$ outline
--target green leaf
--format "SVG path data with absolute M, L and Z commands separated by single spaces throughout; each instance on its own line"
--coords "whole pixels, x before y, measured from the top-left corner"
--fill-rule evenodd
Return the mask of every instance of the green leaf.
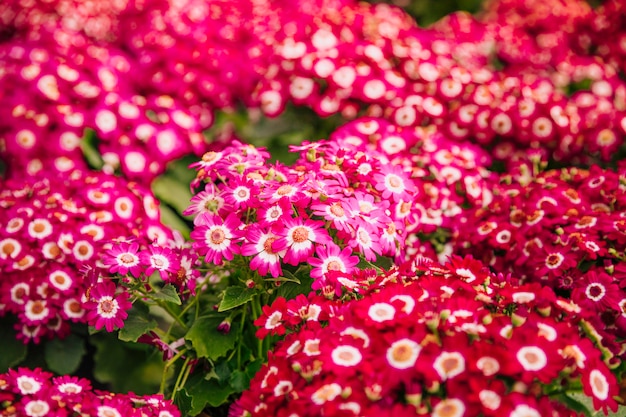
M 277 296 L 281 296 L 288 300 L 296 298 L 299 294 L 309 294 L 311 291 L 311 287 L 313 280 L 309 277 L 303 277 L 300 284 L 296 284 L 292 282 L 287 282 L 278 287 L 277 292 Z
M 63 339 L 54 339 L 45 343 L 45 360 L 49 368 L 53 371 L 59 374 L 70 374 L 76 371 L 80 365 L 82 359 L 86 352 L 85 340 L 77 335 L 71 334 Z
M 147 306 L 140 302 L 135 302 L 132 308 L 128 313 L 128 317 L 124 322 L 124 327 L 120 329 L 118 336 L 120 340 L 131 342 L 135 342 L 143 335 L 156 328 L 158 324 L 149 314 Z
M 104 162 L 97 148 L 98 141 L 96 135 L 95 131 L 92 129 L 85 129 L 83 137 L 80 142 L 80 146 L 84 156 L 89 166 L 97 170 L 102 169 Z
M 560 394 L 554 397 L 557 401 L 565 405 L 569 409 L 574 411 L 579 414 L 582 413 L 587 417 L 591 417 L 592 415 L 589 408 L 584 404 L 580 401 L 580 397 L 577 398 L 574 396 L 566 394 Z
M 209 379 L 202 378 L 200 373 L 200 378 L 190 378 L 186 388 L 188 394 L 192 399 L 189 415 L 194 415 L 198 414 L 208 405 L 212 407 L 217 407 L 224 404 L 231 394 L 235 393 L 232 387 L 225 385 L 220 385 L 218 381 L 215 378 Z
M 256 294 L 256 290 L 238 286 L 232 286 L 225 289 L 223 293 L 223 298 L 219 305 L 218 311 L 223 312 L 234 308 L 242 305 L 246 303 L 252 299 Z
M 155 179 L 152 184 L 152 189 L 155 195 L 158 199 L 174 208 L 178 214 L 182 217 L 182 212 L 189 206 L 192 195 L 189 186 L 189 182 L 184 183 L 172 176 L 166 175 L 162 175 Z
M 28 351 L 28 346 L 20 341 L 16 339 L 16 335 L 11 322 L 5 318 L 0 321 L 0 340 L 2 340 L 2 345 L 0 357 L 0 372 L 5 373 L 8 369 L 17 365 L 26 358 Z
M 184 387 L 175 393 L 174 403 L 180 411 L 182 416 L 191 416 L 197 414 L 192 412 L 192 398 Z
M 188 239 L 191 231 L 189 227 L 185 221 L 171 208 L 164 204 L 160 204 L 159 207 L 160 213 L 160 217 L 163 224 L 171 228 L 180 232 L 185 239 Z
M 231 332 L 224 334 L 217 330 L 218 325 L 223 321 L 223 318 L 215 317 L 199 317 L 193 324 L 185 336 L 186 340 L 190 341 L 198 356 L 208 358 L 212 360 L 216 360 L 220 357 L 226 355 L 235 345 L 237 338 L 236 332 Z
M 242 392 L 249 387 L 250 380 L 245 372 L 240 370 L 235 370 L 231 375 L 229 383 L 237 392 Z
M 177 305 L 181 305 L 181 301 L 177 291 L 175 287 L 171 284 L 167 284 L 153 296 L 158 299 L 176 304 Z

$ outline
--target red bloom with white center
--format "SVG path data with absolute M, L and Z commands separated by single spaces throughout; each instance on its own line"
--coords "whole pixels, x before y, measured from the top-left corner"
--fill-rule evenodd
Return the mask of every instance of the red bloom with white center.
M 210 214 L 204 214 L 196 218 L 198 225 L 191 233 L 190 237 L 194 240 L 193 247 L 199 255 L 205 256 L 205 261 L 217 265 L 222 265 L 223 259 L 232 260 L 235 254 L 240 253 L 240 248 L 237 244 L 239 237 L 238 227 L 242 224 L 236 214 L 229 215 L 226 219 Z
M 273 243 L 273 249 L 278 252 L 285 251 L 284 261 L 292 265 L 297 265 L 304 261 L 313 254 L 315 245 L 313 243 L 327 245 L 333 241 L 324 227 L 324 223 L 300 217 L 295 218 L 286 218 L 281 224 L 281 230 L 275 230 L 281 237 Z
M 581 308 L 600 313 L 608 310 L 621 311 L 618 305 L 622 293 L 617 285 L 611 276 L 602 271 L 589 271 L 580 279 L 574 283 L 574 289 L 572 292 L 572 298 Z
M 274 250 L 274 244 L 280 237 L 272 232 L 263 230 L 260 226 L 254 224 L 245 229 L 245 235 L 246 241 L 242 244 L 241 253 L 244 256 L 253 256 L 250 262 L 250 270 L 257 270 L 260 275 L 265 276 L 268 272 L 274 277 L 280 276 L 282 272 L 281 261 L 285 254 L 286 250 Z
M 110 267 L 109 268 L 110 273 L 118 273 L 121 275 L 125 275 L 130 272 L 135 278 L 139 278 L 145 267 L 139 257 L 139 244 L 135 242 L 128 242 L 124 241 L 116 244 L 108 250 L 105 253 L 102 258 L 102 262 Z
M 87 318 L 89 325 L 94 326 L 97 331 L 104 327 L 108 332 L 112 332 L 115 328 L 122 328 L 124 325 L 124 321 L 128 316 L 127 311 L 132 307 L 132 303 L 128 300 L 130 295 L 125 291 L 117 293 L 115 284 L 111 281 L 104 281 L 94 285 L 89 292 L 89 298 L 84 306 L 87 311 Z

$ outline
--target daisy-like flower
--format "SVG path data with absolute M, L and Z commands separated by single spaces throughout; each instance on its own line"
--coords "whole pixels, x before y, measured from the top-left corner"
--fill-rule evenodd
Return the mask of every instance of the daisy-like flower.
M 381 166 L 381 172 L 374 174 L 375 188 L 382 193 L 382 197 L 386 199 L 392 198 L 395 202 L 402 200 L 407 201 L 411 200 L 411 196 L 415 191 L 415 185 L 408 177 L 399 165 L 386 164 Z
M 241 253 L 244 256 L 253 256 L 250 262 L 250 266 L 251 270 L 257 270 L 261 276 L 265 275 L 269 272 L 274 277 L 278 277 L 282 272 L 281 261 L 285 254 L 286 250 L 274 250 L 274 244 L 280 237 L 272 232 L 263 230 L 259 225 L 253 224 L 245 231 L 246 243 L 242 244 Z
M 190 237 L 194 240 L 193 247 L 199 255 L 205 256 L 205 261 L 217 265 L 221 265 L 224 259 L 231 260 L 240 252 L 240 248 L 237 244 L 239 236 L 238 228 L 242 221 L 232 212 L 226 219 L 210 214 L 205 214 L 196 218 L 199 219 L 198 226 L 191 232 Z
M 132 307 L 132 303 L 128 300 L 130 295 L 125 291 L 116 294 L 116 285 L 111 281 L 104 281 L 94 285 L 89 292 L 89 300 L 84 304 L 87 311 L 87 316 L 88 324 L 95 327 L 97 331 L 104 327 L 106 331 L 111 332 L 117 328 L 122 328 L 124 325 L 124 321 L 128 316 L 127 311 Z
M 287 218 L 283 221 L 281 230 L 277 232 L 281 237 L 273 243 L 274 250 L 281 251 L 285 251 L 284 261 L 293 265 L 297 265 L 304 261 L 314 253 L 314 243 L 326 245 L 332 243 L 332 239 L 324 227 L 324 223 L 300 217 L 295 218 Z
M 310 257 L 307 262 L 314 267 L 311 271 L 311 277 L 319 280 L 324 277 L 324 275 L 330 271 L 337 271 L 343 273 L 350 273 L 359 262 L 358 256 L 353 255 L 351 250 L 348 246 L 342 250 L 340 247 L 330 242 L 327 246 L 317 246 L 315 253 L 318 257 Z
M 165 281 L 170 281 L 170 274 L 176 274 L 180 267 L 180 262 L 176 254 L 169 248 L 156 245 L 150 245 L 147 250 L 142 251 L 139 255 L 140 260 L 145 267 L 145 272 L 147 276 L 151 275 L 154 271 L 158 271 L 161 277 Z
M 139 243 L 123 241 L 116 244 L 108 250 L 105 253 L 102 258 L 102 262 L 109 267 L 109 271 L 112 273 L 118 273 L 121 275 L 125 275 L 130 272 L 135 278 L 139 278 L 143 270 L 144 266 L 141 261 L 139 255 Z
M 222 194 L 226 203 L 238 210 L 246 209 L 249 207 L 253 207 L 258 204 L 259 187 L 252 180 L 244 178 L 236 178 L 231 181 L 226 188 L 222 189 Z

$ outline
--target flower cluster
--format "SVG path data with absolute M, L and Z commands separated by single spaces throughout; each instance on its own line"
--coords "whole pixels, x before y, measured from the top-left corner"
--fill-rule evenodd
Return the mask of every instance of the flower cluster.
M 471 258 L 454 258 L 442 266 L 420 263 L 417 267 L 385 272 L 360 299 L 338 303 L 313 294 L 307 300 L 277 301 L 257 322 L 266 329 L 292 330 L 253 380 L 250 388 L 231 409 L 230 416 L 313 416 L 318 415 L 357 416 L 429 415 L 434 417 L 473 415 L 498 416 L 573 416 L 577 414 L 555 400 L 557 394 L 580 383 L 584 392 L 592 398 L 596 409 L 618 409 L 614 397 L 619 389 L 616 380 L 602 359 L 601 351 L 579 333 L 577 313 L 580 307 L 555 295 L 550 289 L 534 284 L 512 286 Z
M 621 146 L 626 126 L 626 86 L 618 76 L 623 54 L 619 1 L 613 1 L 594 11 L 582 1 L 553 1 L 509 0 L 495 3 L 480 20 L 463 13 L 452 14 L 428 29 L 418 28 L 406 13 L 387 5 L 358 4 L 348 0 L 300 1 L 276 4 L 262 1 L 232 5 L 230 1 L 189 0 L 182 2 L 156 1 L 148 9 L 139 2 L 116 2 L 109 8 L 67 0 L 42 3 L 13 0 L 0 8 L 7 39 L 0 47 L 0 85 L 5 93 L 0 129 L 0 153 L 10 162 L 9 173 L 20 170 L 23 163 L 32 172 L 52 161 L 61 171 L 83 164 L 78 149 L 85 128 L 95 130 L 106 170 L 121 169 L 128 177 L 148 182 L 164 170 L 167 163 L 187 153 L 201 154 L 207 149 L 202 132 L 212 124 L 215 109 L 232 110 L 242 103 L 248 108 L 260 107 L 267 116 L 280 115 L 289 101 L 312 108 L 321 115 L 339 114 L 354 119 L 363 109 L 371 116 L 384 117 L 401 126 L 437 125 L 449 137 L 489 145 L 495 158 L 508 161 L 527 149 L 543 148 L 543 158 L 590 163 L 598 156 L 607 159 Z M 53 152 L 43 154 L 37 142 L 45 143 Z M 506 66 L 501 69 L 493 63 L 497 58 Z
M 545 148 L 545 155 L 561 160 L 594 161 L 585 153 L 592 153 L 606 159 L 622 144 L 625 87 L 615 66 L 591 55 L 558 54 L 558 62 L 536 62 L 531 48 L 520 47 L 521 52 L 532 54 L 507 63 L 505 47 L 517 32 L 500 22 L 508 16 L 505 2 L 492 2 L 499 6 L 480 21 L 464 13 L 452 14 L 428 29 L 418 28 L 397 10 L 385 5 L 350 5 L 315 16 L 313 23 L 287 24 L 273 42 L 279 70 L 263 80 L 267 85 L 259 89 L 263 110 L 269 115 L 278 114 L 289 100 L 314 109 L 321 115 L 339 113 L 352 118 L 364 107 L 370 115 L 383 116 L 402 126 L 439 125 L 448 135 L 459 140 L 470 139 L 493 148 L 494 157 L 507 161 L 516 155 L 515 149 Z M 560 7 L 563 17 L 555 18 L 550 6 L 542 3 L 543 19 L 563 32 L 583 18 L 576 8 Z M 507 65 L 501 69 L 492 62 L 499 58 Z M 561 19 L 570 23 L 561 27 Z
M 191 165 L 199 170 L 194 185 L 204 185 L 204 189 L 196 194 L 185 214 L 195 214 L 194 247 L 210 264 L 221 265 L 224 260 L 232 261 L 236 255 L 251 257 L 248 264 L 261 275 L 281 276 L 284 264 L 296 266 L 306 263 L 314 266 L 310 276 L 321 279 L 328 270 L 350 272 L 359 260 L 352 254 L 358 254 L 367 261 L 374 262 L 380 255 L 403 261 L 408 252 L 425 250 L 421 241 L 406 241 L 417 233 L 432 234 L 440 227 L 450 227 L 454 218 L 460 214 L 462 205 L 482 206 L 491 200 L 488 188 L 490 175 L 484 166 L 491 160 L 486 153 L 470 145 L 459 145 L 447 140 L 435 130 L 404 129 L 381 119 L 366 118 L 354 121 L 335 131 L 329 139 L 293 147 L 301 156 L 291 167 L 267 164 L 267 152 L 236 141 L 222 150 L 206 153 L 200 161 Z
M 18 317 L 16 328 L 19 339 L 38 342 L 42 337 L 63 336 L 69 331 L 69 322 L 88 322 L 83 296 L 91 283 L 80 271 L 84 266 L 94 265 L 110 240 L 126 237 L 145 244 L 154 241 L 165 243 L 170 233 L 160 222 L 158 204 L 149 191 L 138 185 L 104 173 L 75 170 L 65 178 L 32 178 L 28 181 L 7 180 L 2 183 L 0 194 L 0 271 L 2 278 L 0 285 L 0 315 L 10 313 Z M 107 296 L 106 291 L 97 290 L 92 297 Z
M 165 400 L 161 395 L 138 396 L 131 393 L 127 394 L 120 394 L 94 390 L 88 380 L 72 376 L 55 376 L 38 368 L 34 369 L 19 368 L 0 375 L 0 416 L 29 416 L 34 417 L 79 415 L 83 416 L 140 417 L 180 417 L 180 412 L 170 402 Z
M 466 221 L 459 226 L 454 237 L 455 252 L 472 254 L 499 271 L 513 272 L 524 282 L 540 283 L 572 299 L 582 307 L 589 321 L 603 334 L 608 331 L 613 353 L 622 354 L 622 346 L 615 339 L 622 340 L 626 335 L 624 308 L 626 304 L 626 277 L 624 268 L 626 195 L 624 166 L 620 165 L 619 173 L 594 167 L 588 171 L 575 168 L 545 171 L 531 178 L 528 182 L 504 178 L 501 184 L 494 188 L 494 200 L 488 207 L 465 211 Z

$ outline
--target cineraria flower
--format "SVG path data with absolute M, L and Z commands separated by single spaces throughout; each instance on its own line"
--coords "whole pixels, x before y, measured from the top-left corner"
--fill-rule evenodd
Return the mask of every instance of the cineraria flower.
M 318 257 L 310 257 L 307 262 L 314 267 L 313 268 L 310 273 L 311 277 L 320 280 L 330 271 L 337 271 L 343 273 L 350 273 L 359 262 L 359 257 L 352 255 L 352 250 L 347 247 L 342 250 L 341 248 L 334 244 L 329 244 L 325 246 L 317 246 L 315 253 Z M 318 284 L 314 284 L 314 288 L 319 288 Z
M 190 237 L 194 240 L 193 247 L 198 254 L 205 257 L 205 261 L 217 265 L 221 265 L 223 259 L 232 260 L 235 254 L 240 253 L 240 248 L 237 244 L 239 233 L 238 229 L 241 223 L 237 216 L 232 214 L 225 219 L 209 214 L 204 214 L 201 216 L 197 217 L 198 226 L 191 232 Z
M 241 254 L 244 256 L 253 256 L 250 262 L 250 270 L 257 270 L 262 277 L 269 272 L 274 278 L 280 276 L 282 272 L 281 259 L 285 257 L 286 250 L 275 249 L 275 243 L 281 237 L 270 231 L 265 231 L 260 226 L 254 225 L 250 225 L 244 232 L 246 240 L 241 247 Z
M 139 257 L 145 269 L 145 274 L 149 276 L 155 271 L 158 271 L 161 277 L 165 282 L 170 281 L 170 274 L 174 274 L 177 273 L 180 267 L 180 261 L 172 249 L 153 244 L 139 254 Z
M 87 321 L 82 298 L 91 284 L 80 271 L 90 267 L 96 275 L 109 268 L 115 273 L 139 275 L 143 269 L 137 251 L 154 240 L 164 245 L 170 233 L 160 222 L 158 204 L 150 192 L 139 185 L 109 174 L 87 171 L 72 171 L 63 176 L 34 177 L 25 182 L 9 180 L 2 183 L 0 195 L 0 252 L 0 272 L 4 278 L 0 281 L 0 314 L 12 314 L 18 318 L 16 325 L 17 337 L 26 342 L 54 336 L 61 337 L 69 334 L 69 322 L 83 323 Z M 126 242 L 126 238 L 132 239 L 132 243 Z
M 578 414 L 546 389 L 567 390 L 570 385 L 582 384 L 584 392 L 592 398 L 596 409 L 617 410 L 617 403 L 613 397 L 619 390 L 617 380 L 603 361 L 601 350 L 582 334 L 580 316 L 564 309 L 563 301 L 550 290 L 536 285 L 515 286 L 501 280 L 471 259 L 456 259 L 454 264 L 437 265 L 427 262 L 392 270 L 371 278 L 356 292 L 349 290 L 328 298 L 312 293 L 308 297 L 312 306 L 317 304 L 327 315 L 321 320 L 306 321 L 290 319 L 293 302 L 279 297 L 273 306 L 264 306 L 262 315 L 254 322 L 259 326 L 258 335 L 288 334 L 252 381 L 250 387 L 231 409 L 230 416 L 264 416 L 297 413 L 303 417 L 323 414 L 328 410 L 356 410 L 363 416 L 394 415 L 406 409 L 406 416 L 418 409 L 437 417 L 472 415 L 540 416 L 545 414 L 572 417 Z
M 304 261 L 313 254 L 315 246 L 332 244 L 332 240 L 325 229 L 323 223 L 300 217 L 294 218 L 285 218 L 280 225 L 280 230 L 274 229 L 281 237 L 273 243 L 273 248 L 278 251 L 285 251 L 284 261 L 293 265 L 297 265 Z
M 92 389 L 91 382 L 86 379 L 68 375 L 56 376 L 38 369 L 17 368 L 6 373 L 0 374 L 0 395 L 3 413 L 8 412 L 12 415 L 39 417 L 50 415 L 74 415 L 78 409 L 82 415 L 97 416 L 129 416 L 140 415 L 144 417 L 179 417 L 180 413 L 174 405 L 159 395 L 138 396 L 132 393 L 124 394 Z
M 125 275 L 129 272 L 137 279 L 143 271 L 144 268 L 139 257 L 139 244 L 135 242 L 129 242 L 123 241 L 116 244 L 103 255 L 102 262 L 109 267 L 109 271 L 112 273 L 118 273 L 121 275 Z
M 94 326 L 97 331 L 104 327 L 108 332 L 124 327 L 124 321 L 128 316 L 127 311 L 132 307 L 132 303 L 128 300 L 130 295 L 124 290 L 118 292 L 115 284 L 111 281 L 105 280 L 92 286 L 88 293 L 88 301 L 84 304 L 87 311 L 87 318 L 89 325 Z

